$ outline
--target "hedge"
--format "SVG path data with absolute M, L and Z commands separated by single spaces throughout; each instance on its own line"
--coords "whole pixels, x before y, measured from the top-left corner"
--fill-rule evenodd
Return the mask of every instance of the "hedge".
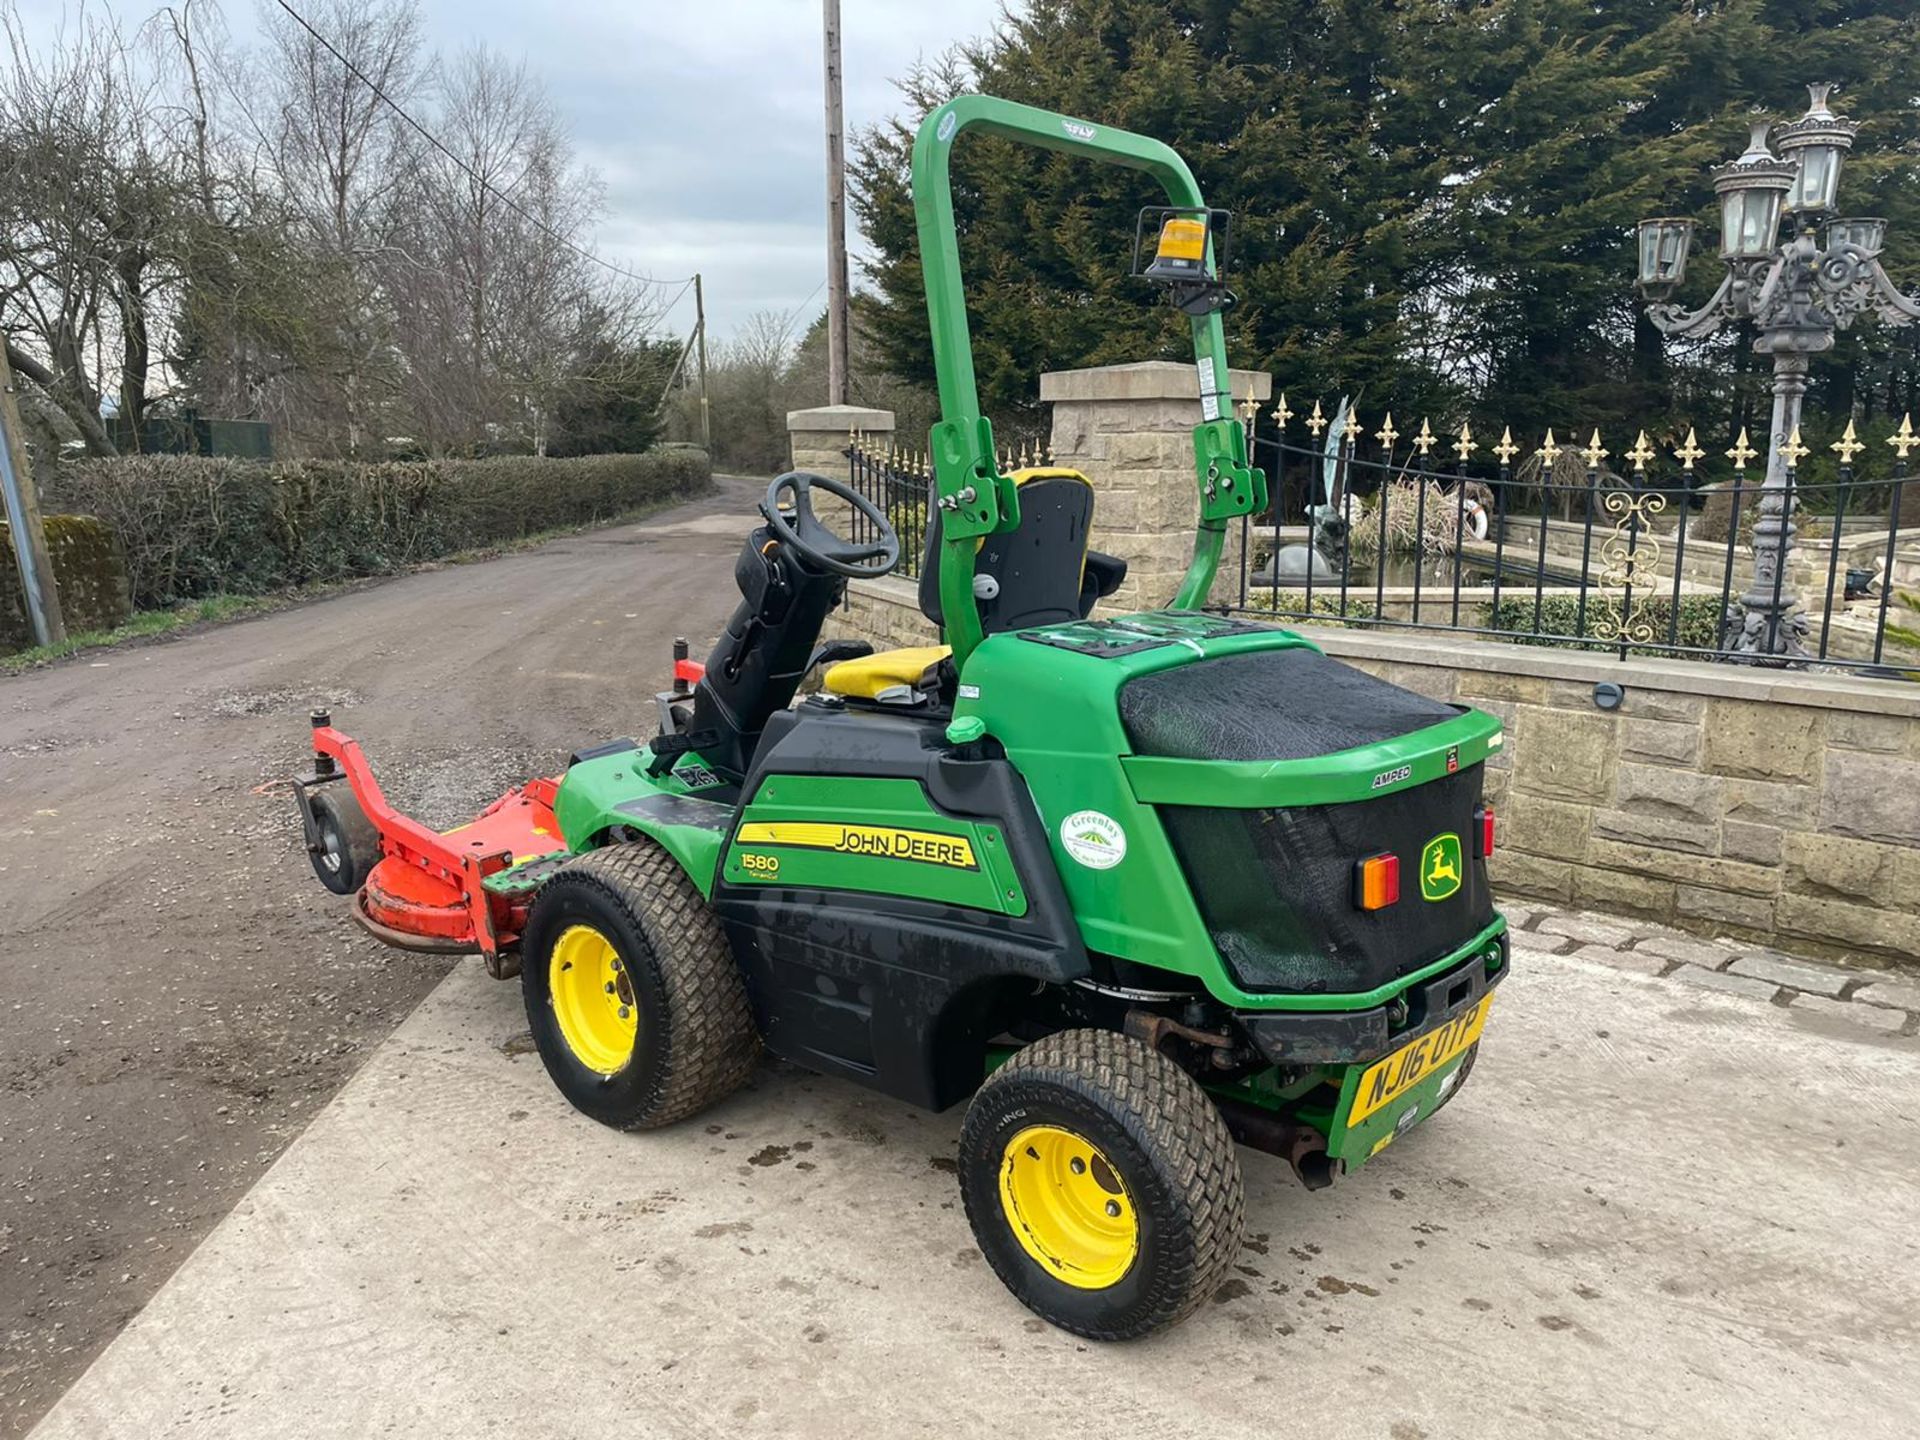
M 1543 597 L 1540 607 L 1539 635 L 1517 634 L 1512 637 L 1516 643 L 1617 652 L 1619 641 L 1594 639 L 1595 631 L 1619 625 L 1620 597 L 1598 592 L 1587 595 L 1583 612 L 1578 596 L 1559 595 Z M 1709 652 L 1720 648 L 1726 607 L 1719 595 L 1682 595 L 1675 645 Z M 1652 626 L 1652 646 L 1629 645 L 1629 653 L 1647 655 L 1670 653 L 1659 648 L 1667 644 L 1674 609 L 1670 595 L 1635 596 L 1634 621 Z M 1496 631 L 1533 631 L 1535 600 L 1530 594 L 1504 598 L 1490 610 L 1489 627 Z
M 703 451 L 672 450 L 563 459 L 520 457 L 412 462 L 258 461 L 162 455 L 68 462 L 55 467 L 44 483 L 46 509 L 97 516 L 113 528 L 124 545 L 132 603 L 143 610 L 222 593 L 257 594 L 305 584 L 387 573 L 405 566 L 558 528 L 604 522 L 653 503 L 711 489 L 710 463 Z
M 1376 618 L 1376 607 L 1371 599 L 1362 600 L 1356 595 L 1363 587 L 1351 586 L 1343 608 L 1338 584 L 1337 579 L 1325 585 L 1315 585 L 1310 611 L 1305 591 L 1280 591 L 1260 586 L 1252 589 L 1245 602 L 1245 609 L 1263 611 L 1297 623 L 1327 623 L 1370 622 Z M 1304 618 L 1310 613 L 1313 618 L 1310 622 Z

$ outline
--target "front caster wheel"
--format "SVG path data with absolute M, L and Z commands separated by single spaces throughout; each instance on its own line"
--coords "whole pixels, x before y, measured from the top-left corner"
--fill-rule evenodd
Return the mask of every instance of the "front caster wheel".
M 521 978 L 529 1027 L 549 1076 L 575 1107 L 600 1122 L 622 1129 L 656 1128 L 672 1123 L 724 1098 L 749 1078 L 760 1047 L 743 984 L 720 926 L 692 881 L 667 852 L 648 840 L 606 847 L 570 862 L 540 888 L 523 937 Z
M 381 857 L 379 833 L 343 780 L 314 788 L 306 800 L 315 823 L 308 853 L 316 875 L 330 892 L 343 896 L 357 893 Z
M 1089 1338 L 1111 1340 L 1137 1338 L 1179 1322 L 1218 1288 L 1240 1250 L 1243 1228 L 1243 1184 L 1232 1140 L 1215 1106 L 1195 1081 L 1166 1056 L 1121 1033 L 1083 1029 L 1058 1033 L 1021 1050 L 989 1078 L 971 1102 L 960 1138 L 960 1179 L 965 1208 L 976 1239 L 996 1273 L 1022 1303 L 1052 1324 Z

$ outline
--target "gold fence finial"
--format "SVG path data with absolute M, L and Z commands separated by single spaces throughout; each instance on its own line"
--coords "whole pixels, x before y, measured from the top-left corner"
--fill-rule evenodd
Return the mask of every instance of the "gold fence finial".
M 1286 396 L 1283 391 L 1278 398 L 1278 402 L 1274 407 L 1271 413 L 1278 425 L 1283 428 L 1293 417 L 1294 413 L 1288 406 Z
M 1350 408 L 1347 414 L 1341 437 L 1351 452 L 1363 432 L 1363 428 L 1356 411 Z
M 1920 444 L 1920 436 L 1914 430 L 1910 413 L 1903 415 L 1900 428 L 1888 437 L 1887 443 L 1895 448 L 1898 459 L 1905 460 L 1912 448 Z
M 1245 424 L 1250 428 L 1258 415 L 1259 403 L 1254 393 L 1254 387 L 1250 379 L 1246 397 L 1241 403 L 1240 407 L 1245 416 Z
M 1587 446 L 1583 447 L 1582 453 L 1590 469 L 1598 469 L 1602 461 L 1611 454 L 1603 446 L 1600 435 L 1596 426 Z
M 1810 448 L 1803 444 L 1799 426 L 1796 424 L 1788 439 L 1779 449 L 1789 468 L 1797 468 L 1798 461 L 1810 453 Z
M 1747 427 L 1743 426 L 1733 447 L 1725 452 L 1727 458 L 1733 461 L 1734 467 L 1737 471 L 1744 471 L 1748 463 L 1759 455 L 1758 451 L 1751 446 Z
M 1551 426 L 1546 431 L 1542 446 L 1536 451 L 1549 475 L 1563 448 L 1556 444 Z
M 1317 442 L 1328 423 L 1322 411 L 1321 402 L 1316 399 L 1311 414 L 1306 421 L 1306 425 L 1312 432 Z
M 1503 427 L 1503 433 L 1500 442 L 1491 449 L 1498 456 L 1503 467 L 1510 466 L 1512 458 L 1521 448 L 1512 439 L 1510 427 Z
M 1474 450 L 1478 448 L 1472 437 L 1469 424 L 1463 420 L 1458 439 L 1452 447 L 1461 463 L 1465 463 L 1470 457 Z
M 1840 455 L 1842 465 L 1850 468 L 1857 453 L 1866 448 L 1865 443 L 1858 440 L 1854 421 L 1850 418 L 1842 437 L 1831 445 L 1831 449 Z
M 1636 474 L 1644 474 L 1647 464 L 1656 454 L 1643 428 L 1639 433 L 1634 444 L 1624 457 L 1631 461 Z
M 1428 419 L 1424 416 L 1421 426 L 1413 440 L 1413 446 L 1424 460 L 1428 456 L 1433 446 L 1437 442 L 1437 438 L 1432 430 Z
M 1400 437 L 1400 433 L 1394 428 L 1392 414 L 1387 411 L 1382 427 L 1375 434 L 1375 438 L 1390 452 L 1395 441 Z
M 1696 461 L 1704 456 L 1706 452 L 1699 447 L 1694 427 L 1690 426 L 1687 436 L 1682 445 L 1673 452 L 1674 456 L 1682 462 L 1683 470 L 1691 472 Z

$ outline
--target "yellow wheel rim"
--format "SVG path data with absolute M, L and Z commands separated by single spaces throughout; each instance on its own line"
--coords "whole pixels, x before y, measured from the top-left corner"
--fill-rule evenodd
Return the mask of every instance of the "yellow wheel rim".
M 553 946 L 549 962 L 550 1001 L 563 1039 L 576 1058 L 589 1069 L 609 1076 L 623 1069 L 633 1054 L 638 1025 L 632 979 L 612 942 L 591 925 L 577 924 L 564 931 Z
M 1021 1130 L 1006 1146 L 1000 1172 L 1000 1193 L 1007 1222 L 1025 1251 L 1052 1276 L 1076 1288 L 1095 1290 L 1115 1285 L 1131 1268 L 1139 1250 L 1139 1228 L 1134 1204 L 1117 1170 L 1093 1143 L 1065 1128 L 1042 1125 Z

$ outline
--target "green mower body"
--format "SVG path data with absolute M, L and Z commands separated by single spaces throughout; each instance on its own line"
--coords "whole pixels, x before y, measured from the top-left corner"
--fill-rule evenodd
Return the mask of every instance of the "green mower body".
M 1354 1169 L 1435 1110 L 1457 1084 L 1507 966 L 1505 931 L 1487 889 L 1482 768 L 1503 740 L 1496 718 L 1423 699 L 1339 665 L 1283 629 L 1170 610 L 991 635 L 973 652 L 951 712 L 851 706 L 823 693 L 774 718 L 750 772 L 734 781 L 694 749 L 651 777 L 652 747 L 621 747 L 576 761 L 561 779 L 553 808 L 571 852 L 643 835 L 673 854 L 725 924 L 767 1046 L 788 1059 L 938 1110 L 969 1097 L 1008 1037 L 1088 1022 L 1134 1031 L 1181 1052 L 1248 1141 L 1284 1155 L 1312 1185 Z M 1407 880 L 1396 903 L 1368 912 L 1355 904 L 1356 869 L 1389 854 Z M 1235 720 L 1223 726 L 1217 686 L 1227 687 Z

